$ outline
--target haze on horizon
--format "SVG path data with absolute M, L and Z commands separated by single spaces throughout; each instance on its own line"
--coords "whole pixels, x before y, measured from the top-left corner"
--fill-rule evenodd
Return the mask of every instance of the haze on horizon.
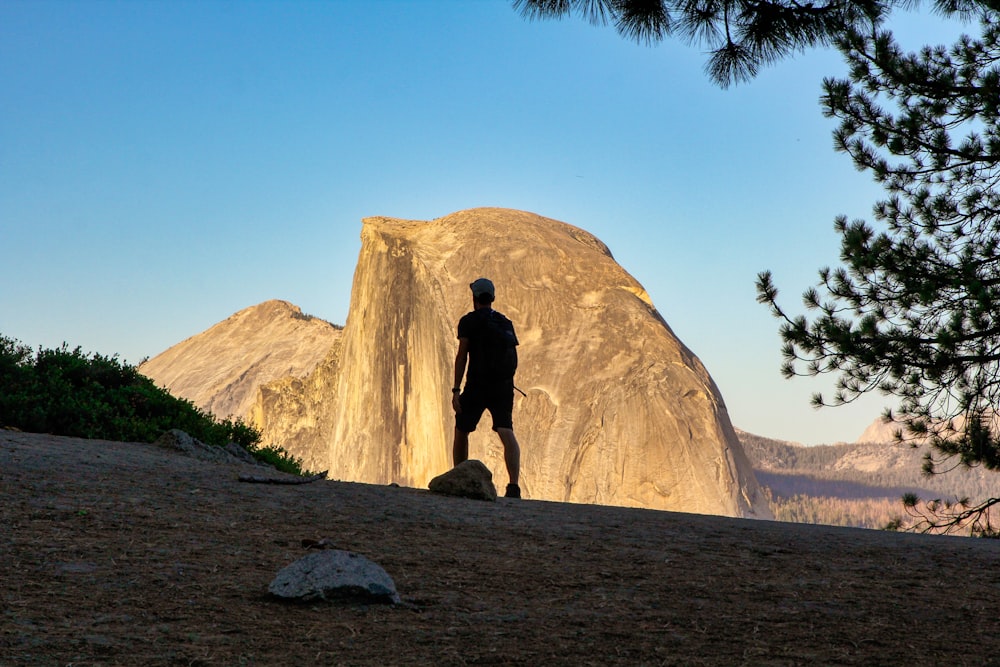
M 817 268 L 837 262 L 834 216 L 867 217 L 880 192 L 832 147 L 833 122 L 822 117 L 817 103 L 822 76 L 843 74 L 844 66 L 832 50 L 811 51 L 767 69 L 753 82 L 723 91 L 707 80 L 700 51 L 674 40 L 654 48 L 638 46 L 580 20 L 527 22 L 505 2 L 241 3 L 76 3 L 41 1 L 0 3 L 0 203 L 0 283 L 0 333 L 36 347 L 68 344 L 137 363 L 249 306 L 277 297 L 335 324 L 345 324 L 362 217 L 379 215 L 428 220 L 473 207 L 494 206 L 525 210 L 582 227 L 608 244 L 618 262 L 642 284 L 674 332 L 703 362 L 722 391 L 735 426 L 755 434 L 810 444 L 856 439 L 887 403 L 878 396 L 848 407 L 814 411 L 808 397 L 831 382 L 781 379 L 777 322 L 755 300 L 754 275 L 770 268 L 790 307 L 815 280 Z M 949 41 L 962 26 L 910 13 L 897 21 L 910 48 Z

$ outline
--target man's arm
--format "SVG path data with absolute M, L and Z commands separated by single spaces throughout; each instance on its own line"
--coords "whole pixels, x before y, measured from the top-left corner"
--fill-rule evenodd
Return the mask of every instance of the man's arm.
M 455 361 L 454 377 L 453 388 L 460 388 L 465 374 L 468 358 L 469 342 L 469 338 L 459 338 L 459 346 Z M 453 406 L 456 412 L 460 412 L 459 392 L 453 392 L 452 396 L 453 400 Z

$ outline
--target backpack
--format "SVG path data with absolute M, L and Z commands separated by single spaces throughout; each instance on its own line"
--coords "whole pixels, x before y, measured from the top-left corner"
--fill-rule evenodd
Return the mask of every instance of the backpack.
M 483 368 L 488 378 L 501 380 L 513 379 L 518 363 L 516 347 L 518 343 L 512 322 L 499 312 L 491 310 L 485 320 L 485 324 L 483 328 L 482 343 Z

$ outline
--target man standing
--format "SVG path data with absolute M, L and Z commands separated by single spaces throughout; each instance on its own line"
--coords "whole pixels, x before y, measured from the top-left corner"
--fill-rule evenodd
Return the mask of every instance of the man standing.
M 509 319 L 491 308 L 495 297 L 494 284 L 486 278 L 480 278 L 470 284 L 473 298 L 473 310 L 462 317 L 458 324 L 458 336 L 459 344 L 455 362 L 452 403 L 456 416 L 453 455 L 455 466 L 467 460 L 469 434 L 475 430 L 484 410 L 490 410 L 494 429 L 504 446 L 504 457 L 509 477 L 505 497 L 520 498 L 519 477 L 520 448 L 513 431 L 512 416 L 517 339 Z M 461 387 L 463 376 L 466 380 L 464 392 Z

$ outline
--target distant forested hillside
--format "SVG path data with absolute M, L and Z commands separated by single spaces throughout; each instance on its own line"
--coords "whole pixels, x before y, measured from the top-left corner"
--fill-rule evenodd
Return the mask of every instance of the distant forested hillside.
M 923 500 L 955 501 L 963 499 L 978 500 L 1000 496 L 1000 474 L 979 468 L 969 469 L 957 468 L 947 473 L 928 477 L 921 472 L 925 448 L 913 448 L 905 444 L 864 443 L 806 446 L 771 439 L 736 430 L 760 483 L 768 488 L 773 512 L 778 520 L 871 528 L 883 528 L 891 521 L 907 517 L 900 497 L 905 493 L 914 493 Z

